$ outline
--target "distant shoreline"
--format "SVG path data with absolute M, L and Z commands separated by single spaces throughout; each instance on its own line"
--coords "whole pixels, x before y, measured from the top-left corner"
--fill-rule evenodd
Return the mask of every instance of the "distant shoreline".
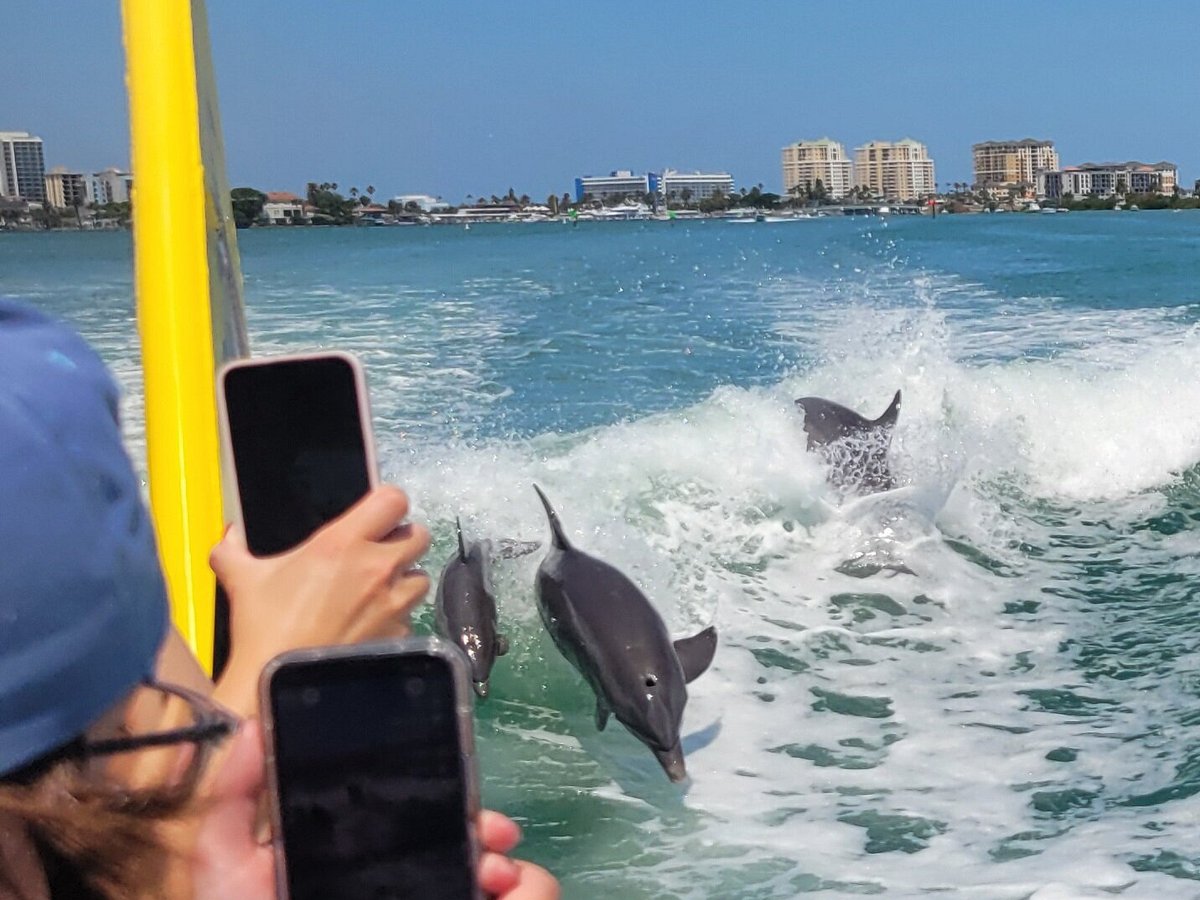
M 735 216 L 712 214 L 696 214 L 673 217 L 615 217 L 598 219 L 581 216 L 575 218 L 567 217 L 543 218 L 535 220 L 482 218 L 422 223 L 398 223 L 363 225 L 312 224 L 302 225 L 253 225 L 238 232 L 299 232 L 313 230 L 377 230 L 429 228 L 459 228 L 532 225 L 572 227 L 611 223 L 645 223 L 674 224 L 700 222 L 724 222 L 743 225 L 768 225 L 791 221 L 802 222 L 823 219 L 868 218 L 888 219 L 895 218 L 970 218 L 1001 215 L 1017 218 L 1033 218 L 1052 213 L 1111 213 L 1126 216 L 1132 213 L 1148 214 L 1196 211 L 1199 206 L 1152 209 L 1127 208 L 1109 209 L 1076 209 L 1000 210 L 940 211 L 935 215 L 926 211 L 898 213 L 893 212 L 871 213 L 822 212 L 817 214 L 773 215 L 769 219 L 756 221 L 754 216 Z M 0 226 L 0 234 L 94 234 L 131 233 L 131 225 L 115 227 L 94 228 L 74 226 L 62 226 L 51 228 L 28 226 Z

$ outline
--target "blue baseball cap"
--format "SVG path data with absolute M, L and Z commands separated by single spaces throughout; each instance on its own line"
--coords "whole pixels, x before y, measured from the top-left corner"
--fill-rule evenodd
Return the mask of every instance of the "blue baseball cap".
M 72 329 L 14 301 L 0 299 L 0 778 L 73 740 L 152 672 L 167 626 L 167 597 L 153 530 L 118 429 L 118 388 L 97 354 Z

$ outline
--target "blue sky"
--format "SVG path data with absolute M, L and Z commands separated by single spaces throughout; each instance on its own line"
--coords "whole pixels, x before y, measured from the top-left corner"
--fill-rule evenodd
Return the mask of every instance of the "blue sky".
M 795 0 L 658 2 L 349 0 L 208 0 L 231 182 L 300 192 L 309 180 L 377 188 L 377 196 L 430 191 L 457 202 L 470 194 L 528 193 L 537 198 L 570 190 L 575 176 L 625 168 L 642 171 L 666 167 L 731 171 L 740 186 L 780 187 L 779 149 L 791 141 L 829 136 L 851 148 L 868 140 L 912 137 L 927 144 L 940 182 L 970 180 L 970 144 L 983 140 L 1034 137 L 1054 140 L 1064 164 L 1115 159 L 1176 162 L 1185 185 L 1200 177 L 1200 67 L 1194 48 L 1200 33 L 1200 2 L 1185 0 L 1140 4 L 1111 0 Z M 118 0 L 5 0 L 5 77 L 0 83 L 0 130 L 29 130 L 45 138 L 47 166 L 95 169 L 129 160 Z

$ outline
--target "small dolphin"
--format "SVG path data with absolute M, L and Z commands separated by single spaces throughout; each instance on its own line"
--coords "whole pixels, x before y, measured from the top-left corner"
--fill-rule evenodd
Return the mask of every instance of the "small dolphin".
M 553 542 L 536 575 L 537 601 L 542 620 L 560 651 L 584 677 L 597 697 L 595 719 L 598 730 L 604 730 L 610 713 L 651 750 L 673 783 L 688 777 L 680 741 L 680 725 L 687 698 L 686 685 L 708 669 L 716 650 L 717 632 L 713 625 L 691 637 L 672 642 L 664 622 L 644 594 L 616 568 L 571 546 L 545 494 L 534 484 L 549 519 Z
M 901 391 L 897 391 L 891 403 L 878 419 L 870 420 L 841 405 L 823 398 L 806 397 L 795 400 L 795 405 L 804 411 L 804 428 L 807 435 L 807 449 L 818 451 L 833 468 L 833 479 L 838 486 L 859 488 L 868 491 L 888 490 L 896 485 L 888 464 L 888 451 L 901 404 Z
M 496 658 L 509 650 L 506 638 L 497 632 L 497 609 L 490 578 L 491 546 L 487 540 L 465 544 L 460 523 L 456 518 L 458 549 L 442 570 L 435 601 L 435 622 L 437 632 L 462 648 L 469 661 L 475 693 L 482 699 L 488 696 L 490 674 Z

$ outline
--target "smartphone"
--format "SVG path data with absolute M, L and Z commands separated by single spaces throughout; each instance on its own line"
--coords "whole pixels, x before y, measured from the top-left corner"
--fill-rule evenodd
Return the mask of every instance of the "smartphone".
M 343 513 L 378 482 L 367 389 L 362 367 L 354 357 L 344 352 L 323 352 L 231 361 L 220 370 L 218 381 L 218 404 L 224 459 L 235 475 L 236 489 L 229 498 L 236 507 L 235 516 L 242 522 L 250 552 L 262 557 L 284 552 L 307 539 L 317 528 Z M 214 606 L 213 677 L 222 673 L 230 652 L 228 600 L 218 584 Z
M 424 900 L 483 900 L 476 880 L 479 852 L 474 823 L 480 807 L 472 726 L 472 696 L 468 670 L 460 650 L 435 638 L 411 638 L 383 643 L 292 651 L 275 658 L 263 671 L 261 688 L 276 855 L 278 896 L 292 900 L 334 900 L 368 898 L 420 898 Z
M 364 496 L 378 482 L 365 379 L 361 365 L 350 355 L 340 351 L 233 361 L 220 371 L 218 395 L 222 433 L 236 479 L 237 515 L 244 527 L 250 552 L 261 557 L 289 550 Z

